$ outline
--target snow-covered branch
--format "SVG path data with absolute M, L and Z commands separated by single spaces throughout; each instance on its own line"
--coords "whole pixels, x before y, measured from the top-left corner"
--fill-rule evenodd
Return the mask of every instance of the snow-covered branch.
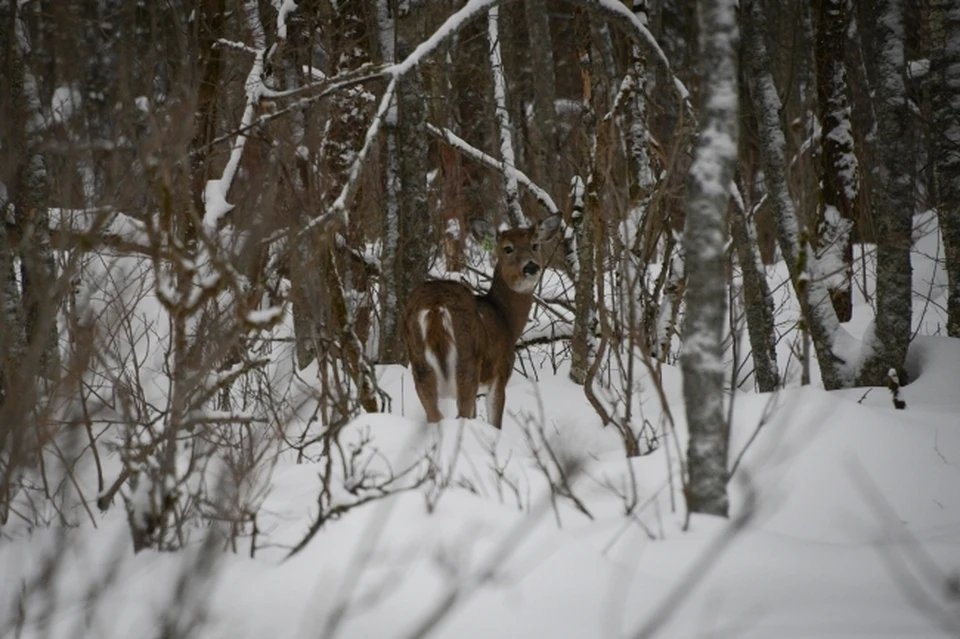
M 513 166 L 502 162 L 471 145 L 448 129 L 427 124 L 428 132 L 444 141 L 471 159 L 503 173 L 509 173 L 517 183 L 524 186 L 537 200 L 549 214 L 555 214 L 560 212 L 554 201 L 546 191 L 534 182 L 522 171 Z
M 490 9 L 488 16 L 488 36 L 490 43 L 490 62 L 493 79 L 496 120 L 497 118 L 501 156 L 504 166 L 515 167 L 516 163 L 512 138 L 510 117 L 507 105 L 506 86 L 501 50 L 501 44 L 499 32 L 499 7 L 495 6 Z M 516 172 L 504 170 L 503 174 L 508 216 L 513 227 L 527 223 L 520 205 Z
M 263 75 L 264 71 L 264 60 L 266 53 L 266 37 L 259 15 L 259 4 L 253 0 L 247 0 L 245 7 L 246 18 L 254 41 L 254 60 L 245 82 L 246 104 L 237 136 L 232 147 L 230 157 L 220 178 L 210 180 L 206 183 L 204 191 L 204 204 L 203 225 L 208 234 L 215 233 L 220 221 L 233 207 L 226 199 L 240 163 L 256 107 L 264 93 Z

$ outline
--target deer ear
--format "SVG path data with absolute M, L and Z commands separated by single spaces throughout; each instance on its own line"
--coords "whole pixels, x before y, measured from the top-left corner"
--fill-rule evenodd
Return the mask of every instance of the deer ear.
M 496 240 L 496 230 L 490 223 L 482 219 L 471 219 L 470 224 L 471 232 L 478 243 L 485 247 L 493 246 Z
M 550 216 L 539 222 L 536 228 L 538 241 L 546 241 L 551 239 L 555 234 L 559 228 L 563 217 L 558 213 Z

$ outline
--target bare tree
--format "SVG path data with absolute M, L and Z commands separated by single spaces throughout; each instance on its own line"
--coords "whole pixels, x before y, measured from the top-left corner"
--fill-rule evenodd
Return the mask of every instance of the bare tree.
M 846 362 L 838 351 L 836 341 L 842 338 L 843 333 L 826 287 L 826 278 L 810 246 L 809 235 L 801 232 L 796 210 L 786 179 L 785 137 L 779 118 L 781 103 L 774 84 L 765 39 L 765 15 L 758 0 L 749 0 L 742 9 L 744 28 L 744 57 L 747 61 L 750 89 L 758 124 L 758 132 L 765 179 L 774 213 L 778 241 L 800 304 L 804 322 L 812 337 L 825 387 L 832 390 L 853 384 L 853 372 L 856 362 Z
M 911 119 L 905 84 L 906 60 L 904 41 L 904 3 L 900 0 L 882 0 L 876 7 L 876 46 L 878 53 L 876 63 L 876 109 L 878 117 L 878 145 L 882 155 L 882 173 L 877 195 L 873 200 L 877 250 L 877 264 L 876 319 L 872 335 L 866 338 L 866 354 L 859 373 L 859 382 L 864 385 L 887 385 L 892 375 L 903 385 L 907 381 L 904 364 L 911 337 L 912 299 L 912 271 L 910 253 L 912 242 L 912 223 L 915 204 L 914 195 L 914 161 Z
M 815 53 L 817 72 L 817 92 L 821 133 L 820 137 L 822 169 L 820 175 L 822 197 L 818 205 L 817 222 L 817 257 L 823 264 L 829 278 L 827 285 L 839 320 L 844 323 L 852 318 L 852 291 L 853 259 L 852 234 L 859 215 L 859 169 L 854 147 L 851 112 L 849 105 L 844 53 L 850 21 L 850 0 L 818 0 Z
M 954 337 L 960 337 L 960 111 L 956 108 L 960 97 L 960 8 L 954 3 L 942 0 L 930 3 L 931 45 L 932 100 L 934 123 L 934 165 L 936 169 L 938 197 L 936 203 L 945 252 L 948 281 L 947 306 L 947 334 Z
M 762 392 L 772 392 L 780 387 L 780 378 L 777 360 L 774 305 L 759 251 L 759 244 L 753 217 L 744 210 L 745 204 L 742 198 L 735 194 L 730 223 L 731 233 L 743 279 L 743 294 L 748 331 L 757 388 Z
M 684 239 L 687 271 L 686 306 L 681 363 L 685 405 L 690 435 L 687 457 L 688 478 L 685 491 L 688 511 L 727 516 L 727 453 L 729 430 L 724 403 L 723 333 L 726 308 L 726 216 L 738 150 L 738 123 L 737 54 L 739 30 L 733 0 L 713 0 L 702 5 L 700 45 L 702 64 L 702 126 L 687 182 Z
M 400 304 L 400 309 L 413 290 L 426 278 L 433 235 L 429 224 L 426 175 L 430 172 L 426 131 L 427 108 L 423 101 L 425 79 L 419 69 L 415 68 L 398 82 L 396 103 L 387 116 L 387 137 L 395 136 L 396 143 L 388 144 L 388 188 L 396 188 L 396 218 L 388 220 L 387 241 L 396 246 L 384 249 L 397 252 L 392 272 L 387 271 L 382 282 L 386 295 Z M 424 7 L 418 3 L 398 7 L 398 15 L 394 16 L 395 50 L 399 59 L 408 56 L 423 36 L 424 20 Z M 391 314 L 381 337 L 381 362 L 401 362 L 404 358 L 398 318 L 399 308 L 392 303 L 382 310 Z M 395 187 L 389 186 L 390 179 L 395 179 Z
M 557 134 L 556 100 L 557 96 L 554 48 L 550 26 L 550 17 L 546 0 L 524 0 L 524 6 L 531 51 L 536 51 L 537 55 L 530 56 L 531 74 L 533 97 L 533 116 L 530 138 L 536 170 L 533 174 L 534 178 L 550 192 L 555 193 L 560 188 L 559 177 Z

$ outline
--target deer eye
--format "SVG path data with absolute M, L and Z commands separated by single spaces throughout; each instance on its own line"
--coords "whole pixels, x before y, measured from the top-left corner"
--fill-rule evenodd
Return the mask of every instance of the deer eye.
M 534 242 L 531 247 L 534 252 L 539 251 L 540 245 L 541 244 Z
M 513 253 L 514 249 L 515 248 L 511 245 L 505 245 L 503 248 L 504 253 L 507 254 Z

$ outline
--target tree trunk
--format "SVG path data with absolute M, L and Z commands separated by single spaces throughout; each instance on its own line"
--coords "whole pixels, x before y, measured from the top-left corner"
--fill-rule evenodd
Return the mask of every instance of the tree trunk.
M 820 178 L 822 197 L 818 205 L 817 224 L 817 255 L 829 277 L 827 286 L 839 320 L 844 323 L 852 318 L 852 283 L 853 261 L 852 238 L 853 228 L 859 216 L 858 206 L 859 184 L 858 162 L 855 154 L 851 112 L 848 99 L 844 53 L 850 19 L 849 0 L 819 0 L 815 50 L 818 100 L 821 128 L 821 169 Z
M 684 297 L 686 283 L 685 270 L 685 249 L 682 243 L 668 244 L 666 251 L 669 258 L 669 266 L 657 314 L 656 329 L 656 356 L 659 361 L 664 363 L 668 361 L 681 305 Z M 673 236 L 673 231 L 669 228 L 665 231 Z
M 57 320 L 59 301 L 55 296 L 56 268 L 51 242 L 47 209 L 49 186 L 46 160 L 40 148 L 44 124 L 37 82 L 28 63 L 32 54 L 23 11 L 29 10 L 27 5 L 14 10 L 13 25 L 14 42 L 10 43 L 7 64 L 11 74 L 9 95 L 14 121 L 23 124 L 11 131 L 12 135 L 5 146 L 5 152 L 14 154 L 17 167 L 10 192 L 15 225 L 20 235 L 19 252 L 25 338 L 32 355 L 39 358 L 30 362 L 30 372 L 53 380 L 59 375 L 59 356 Z
M 556 197 L 561 186 L 559 179 L 557 156 L 556 109 L 555 104 L 557 92 L 553 50 L 553 41 L 551 36 L 549 15 L 545 0 L 524 0 L 529 41 L 529 50 L 538 53 L 530 57 L 534 110 L 530 141 L 534 154 L 534 179 L 552 195 Z
M 936 168 L 938 195 L 936 205 L 945 253 L 948 281 L 947 304 L 947 333 L 952 337 L 960 337 L 960 6 L 947 0 L 939 0 L 931 5 L 932 41 L 931 62 L 934 129 L 934 164 Z
M 744 29 L 744 55 L 749 71 L 748 75 L 757 121 L 758 136 L 766 183 L 774 213 L 778 244 L 785 260 L 801 307 L 802 318 L 810 332 L 818 358 L 823 384 L 828 390 L 847 387 L 852 384 L 854 367 L 836 354 L 834 345 L 842 330 L 825 285 L 825 280 L 807 239 L 800 232 L 795 207 L 786 182 L 785 140 L 779 117 L 782 106 L 773 81 L 764 33 L 765 18 L 757 0 L 747 0 L 742 10 Z
M 601 130 L 606 128 L 606 123 L 599 124 L 595 106 L 604 102 L 602 96 L 598 96 L 593 79 L 595 67 L 593 58 L 588 15 L 579 11 L 575 18 L 577 34 L 578 57 L 581 74 L 581 103 L 584 110 L 583 129 L 587 150 L 587 181 L 585 185 L 579 176 L 574 177 L 571 184 L 572 222 L 577 251 L 577 271 L 575 275 L 575 299 L 573 335 L 571 347 L 570 379 L 575 383 L 582 385 L 586 382 L 595 351 L 594 332 L 596 327 L 595 248 L 596 241 L 594 216 L 599 214 L 599 180 L 603 178 L 598 170 L 598 150 L 601 146 Z
M 629 175 L 628 180 L 631 206 L 640 207 L 645 212 L 649 204 L 649 199 L 655 182 L 648 152 L 649 134 L 647 124 L 647 92 L 649 80 L 646 61 L 643 51 L 635 44 L 631 49 L 631 69 L 630 80 L 632 84 L 632 92 L 628 110 L 630 120 L 627 135 Z M 633 11 L 641 23 L 647 24 L 647 0 L 634 0 Z
M 413 289 L 426 279 L 433 236 L 427 194 L 426 176 L 429 171 L 429 163 L 426 126 L 427 111 L 423 100 L 424 82 L 420 70 L 416 69 L 403 77 L 398 86 L 395 121 L 387 120 L 387 135 L 395 135 L 395 147 L 388 146 L 388 154 L 392 148 L 395 155 L 388 158 L 388 185 L 391 171 L 395 171 L 396 213 L 395 228 L 388 225 L 387 234 L 396 233 L 394 270 L 384 272 L 384 287 L 393 287 L 394 300 L 389 309 L 397 315 L 381 326 L 380 363 L 396 363 L 406 361 L 405 352 L 397 318 Z M 421 40 L 422 11 L 411 11 L 395 18 L 397 38 L 396 53 L 399 60 L 405 58 Z
M 738 29 L 733 0 L 707 0 L 701 4 L 703 30 L 700 37 L 702 56 L 702 127 L 687 180 L 684 239 L 686 263 L 686 314 L 683 331 L 681 365 L 683 376 L 683 392 L 690 436 L 687 457 L 688 477 L 685 491 L 688 511 L 723 516 L 728 515 L 727 478 L 727 457 L 729 430 L 724 404 L 723 334 L 727 301 L 725 261 L 726 215 L 737 157 L 738 139 L 737 61 Z
M 910 253 L 912 242 L 912 221 L 914 209 L 913 150 L 912 130 L 905 85 L 905 64 L 903 7 L 902 0 L 879 0 L 876 10 L 877 20 L 877 68 L 876 107 L 878 118 L 878 146 L 882 156 L 882 173 L 877 196 L 873 199 L 877 250 L 876 319 L 873 334 L 866 337 L 859 381 L 863 385 L 887 385 L 892 370 L 901 385 L 907 383 L 904 364 L 910 340 L 912 313 L 912 271 Z
M 501 160 L 505 167 L 512 169 L 517 168 L 517 161 L 514 150 L 512 127 L 506 91 L 507 87 L 501 47 L 502 38 L 499 23 L 499 7 L 495 6 L 488 11 L 488 37 L 490 44 L 490 65 L 493 82 L 495 114 L 498 127 Z M 517 227 L 525 224 L 526 220 L 520 205 L 519 187 L 515 172 L 508 170 L 502 173 L 507 214 L 511 227 Z
M 575 177 L 571 189 L 572 215 L 572 228 L 576 239 L 578 271 L 574 282 L 575 292 L 574 324 L 571 348 L 571 366 L 569 376 L 573 382 L 581 385 L 585 383 L 592 359 L 592 331 L 595 319 L 594 270 L 594 246 L 592 209 L 585 204 L 585 187 L 580 177 Z
M 731 218 L 731 233 L 742 275 L 745 312 L 754 366 L 754 375 L 759 392 L 773 392 L 779 388 L 780 382 L 776 351 L 774 304 L 759 253 L 759 245 L 753 220 L 743 209 L 743 201 L 735 202 Z

